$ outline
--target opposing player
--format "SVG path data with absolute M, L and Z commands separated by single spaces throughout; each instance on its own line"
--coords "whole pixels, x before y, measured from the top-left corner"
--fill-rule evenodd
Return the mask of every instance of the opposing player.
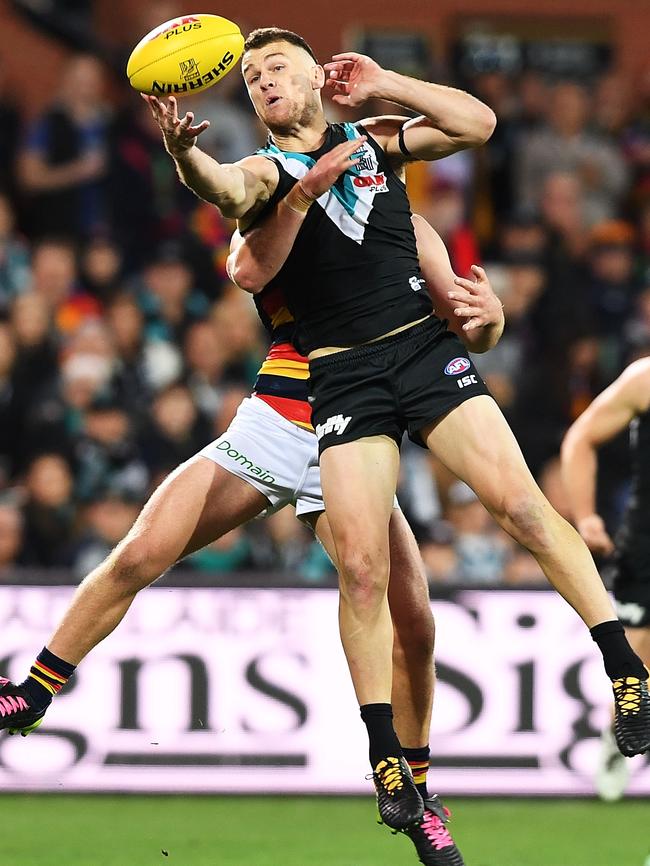
M 319 439 L 321 477 L 329 524 L 334 537 L 341 584 L 340 633 L 370 744 L 370 757 L 381 817 L 396 830 L 420 821 L 424 808 L 406 765 L 391 719 L 392 633 L 387 597 L 389 570 L 389 528 L 399 461 L 398 444 L 404 431 L 434 452 L 451 471 L 471 485 L 500 524 L 535 555 L 546 575 L 588 625 L 603 654 L 606 671 L 614 686 L 619 748 L 633 754 L 650 748 L 650 699 L 645 666 L 630 647 L 588 551 L 578 534 L 552 509 L 530 475 L 515 439 L 459 340 L 432 312 L 432 303 L 423 290 L 407 196 L 401 175 L 410 159 L 438 159 L 463 148 L 480 145 L 490 136 L 495 123 L 492 110 L 464 92 L 403 77 L 354 52 L 338 55 L 322 68 L 304 38 L 287 31 L 269 27 L 249 34 L 241 66 L 254 109 L 272 134 L 266 149 L 234 165 L 221 166 L 195 145 L 206 124 L 195 125 L 191 113 L 179 120 L 174 106 L 150 99 L 182 181 L 239 223 L 246 234 L 230 268 L 240 286 L 256 293 L 262 286 L 281 287 L 298 324 L 301 343 L 309 357 L 313 422 Z M 373 118 L 358 124 L 327 124 L 319 93 L 328 81 L 336 102 L 355 108 L 371 97 L 392 100 L 421 115 L 409 120 L 393 116 Z M 344 142 L 356 143 L 350 168 L 323 194 L 315 198 L 301 180 L 320 157 Z M 471 293 L 458 290 L 450 294 L 463 315 L 472 318 Z
M 650 358 L 644 358 L 631 364 L 583 413 L 568 430 L 563 442 L 561 456 L 563 477 L 576 527 L 591 551 L 602 556 L 611 557 L 605 568 L 611 581 L 618 616 L 625 626 L 629 642 L 646 664 L 650 667 Z M 632 487 L 624 517 L 614 543 L 596 506 L 597 473 L 597 449 L 629 426 L 633 459 Z M 602 731 L 600 762 L 596 777 L 597 790 L 602 800 L 617 800 L 623 795 L 629 776 L 629 766 L 618 750 L 613 729 L 609 727 Z
M 308 401 L 308 362 L 293 346 L 295 325 L 279 291 L 270 289 L 255 296 L 258 311 L 273 343 L 259 372 L 253 396 L 244 401 L 229 429 L 197 456 L 179 468 L 158 489 L 123 542 L 81 585 L 62 623 L 33 666 L 27 681 L 17 686 L 4 679 L 0 691 L 0 727 L 27 734 L 39 725 L 52 699 L 88 652 L 118 625 L 139 590 L 148 585 L 179 559 L 267 509 L 276 510 L 293 501 L 300 517 L 310 523 L 331 555 L 335 556 L 320 489 L 317 448 Z M 428 796 L 426 778 L 429 765 L 429 733 L 434 680 L 433 657 L 433 627 L 426 581 L 415 541 L 401 512 L 396 508 L 391 519 L 391 577 L 389 597 L 395 624 L 393 700 L 395 704 L 397 732 L 427 805 L 422 821 L 408 831 L 424 863 L 434 866 L 462 866 L 462 858 L 445 826 L 448 816 L 437 796 Z M 454 276 L 444 245 L 428 224 L 420 218 L 417 232 L 428 284 L 436 303 L 445 307 Z M 487 346 L 496 340 L 502 329 L 502 311 L 486 278 L 474 285 L 480 328 Z M 342 148 L 343 155 L 332 152 L 308 178 L 316 192 L 345 167 L 349 149 Z

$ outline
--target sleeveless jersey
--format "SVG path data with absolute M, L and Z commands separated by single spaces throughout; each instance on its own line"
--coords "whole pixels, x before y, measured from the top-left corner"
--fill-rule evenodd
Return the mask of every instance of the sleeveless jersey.
M 253 393 L 265 402 L 287 420 L 313 432 L 311 421 L 311 409 L 308 399 L 308 387 L 309 371 L 307 358 L 298 352 L 294 344 L 295 322 L 287 307 L 282 293 L 278 287 L 268 286 L 253 297 L 261 320 L 272 341 L 268 354 L 258 373 Z
M 632 454 L 632 487 L 626 511 L 616 539 L 617 551 L 621 554 L 629 556 L 638 570 L 650 573 L 650 410 L 636 417 L 630 425 L 630 442 Z
M 305 352 L 324 346 L 350 346 L 364 343 L 432 313 L 432 304 L 421 277 L 409 203 L 404 184 L 393 170 L 383 149 L 369 136 L 354 154 L 360 160 L 343 174 L 332 188 L 314 203 L 307 214 L 286 262 L 269 287 L 282 288 L 289 308 L 298 322 L 300 345 Z M 279 172 L 278 188 L 259 215 L 260 220 L 323 155 L 339 144 L 366 134 L 362 126 L 345 123 L 329 125 L 324 145 L 308 154 L 281 151 L 271 140 L 257 153 L 275 161 Z

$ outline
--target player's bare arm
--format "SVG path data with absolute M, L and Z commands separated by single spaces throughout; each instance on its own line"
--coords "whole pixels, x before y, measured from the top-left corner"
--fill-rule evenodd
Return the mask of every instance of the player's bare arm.
M 154 96 L 143 96 L 161 130 L 166 150 L 174 160 L 181 181 L 199 197 L 217 206 L 226 218 L 249 219 L 266 203 L 274 191 L 278 181 L 277 170 L 272 162 L 257 156 L 250 156 L 234 164 L 221 164 L 198 147 L 197 140 L 201 133 L 209 127 L 209 120 L 195 124 L 192 111 L 179 118 L 177 100 L 171 95 L 166 102 Z
M 312 204 L 329 189 L 344 171 L 358 162 L 358 158 L 353 158 L 353 154 L 367 138 L 361 137 L 341 144 L 320 158 L 310 170 L 289 192 L 259 226 L 247 232 L 245 242 L 240 232 L 235 232 L 231 241 L 230 255 L 227 261 L 227 271 L 232 281 L 241 288 L 254 294 L 262 290 L 267 283 L 277 275 L 287 258 L 297 235 Z
M 471 280 L 458 277 L 453 270 L 446 247 L 438 234 L 428 222 L 417 213 L 412 218 L 417 243 L 420 266 L 433 302 L 435 311 L 439 317 L 449 319 L 449 329 L 458 335 L 468 350 L 474 353 L 485 353 L 497 344 L 503 332 L 505 322 L 502 305 L 493 290 L 484 269 L 474 265 L 472 269 L 475 279 Z
M 411 158 L 417 160 L 436 160 L 459 150 L 482 145 L 489 139 L 496 125 L 496 116 L 489 107 L 468 93 L 454 88 L 417 80 L 383 68 L 369 57 L 353 52 L 345 52 L 334 56 L 331 62 L 324 65 L 327 76 L 326 86 L 331 90 L 333 102 L 350 107 L 358 107 L 371 98 L 380 98 L 394 102 L 421 115 L 405 122 L 404 117 L 379 117 L 362 121 L 363 125 L 381 145 L 387 153 L 399 163 Z M 403 126 L 401 145 L 400 132 Z
M 598 396 L 569 429 L 564 439 L 561 451 L 562 473 L 576 527 L 591 550 L 602 555 L 609 555 L 615 547 L 596 508 L 597 450 L 600 446 L 609 441 L 628 426 L 634 417 L 647 411 L 650 406 L 650 358 L 644 358 L 630 365 L 613 384 Z

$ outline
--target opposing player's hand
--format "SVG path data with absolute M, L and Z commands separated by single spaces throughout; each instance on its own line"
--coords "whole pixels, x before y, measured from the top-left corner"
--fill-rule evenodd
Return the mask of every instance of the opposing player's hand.
M 615 549 L 613 541 L 606 530 L 604 522 L 598 514 L 592 514 L 578 521 L 576 528 L 590 550 L 594 553 L 606 556 L 610 555 Z
M 386 71 L 370 57 L 354 52 L 346 52 L 332 56 L 332 61 L 323 65 L 327 75 L 326 85 L 332 92 L 332 100 L 336 103 L 350 107 L 358 107 L 370 98 L 381 95 L 381 82 Z
M 456 277 L 454 282 L 458 288 L 448 292 L 448 297 L 453 301 L 458 303 L 453 312 L 457 317 L 468 319 L 462 326 L 463 331 L 469 331 L 476 328 L 499 324 L 502 320 L 503 314 L 503 307 L 493 290 L 484 269 L 476 265 L 472 265 L 471 270 L 475 277 L 473 280 Z
M 354 159 L 353 155 L 367 139 L 366 135 L 359 138 L 344 142 L 322 156 L 301 180 L 301 186 L 306 194 L 315 199 L 327 192 L 340 176 L 348 169 L 359 161 L 358 157 Z
M 195 145 L 197 137 L 210 126 L 209 121 L 205 120 L 194 126 L 194 116 L 193 112 L 187 112 L 183 117 L 179 119 L 177 100 L 171 95 L 166 102 L 159 99 L 155 96 L 142 94 L 143 99 L 149 104 L 154 118 L 160 127 L 166 148 L 172 157 L 181 156 Z

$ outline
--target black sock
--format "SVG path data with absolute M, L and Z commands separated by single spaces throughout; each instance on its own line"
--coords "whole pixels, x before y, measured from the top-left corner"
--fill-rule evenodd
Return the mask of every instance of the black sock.
M 648 673 L 641 660 L 630 646 L 627 640 L 622 623 L 618 620 L 602 622 L 590 629 L 591 636 L 598 645 L 603 656 L 606 672 L 611 680 L 629 676 L 636 677 L 644 680 L 648 678 Z
M 402 752 L 408 763 L 411 769 L 416 786 L 422 798 L 426 800 L 429 796 L 427 786 L 427 775 L 430 765 L 430 750 L 428 745 L 420 748 L 406 748 L 402 747 Z
M 31 667 L 28 678 L 21 684 L 25 689 L 31 699 L 31 707 L 39 711 L 48 707 L 52 699 L 66 683 L 75 670 L 75 666 L 61 659 L 44 647 Z
M 367 727 L 369 739 L 369 754 L 371 766 L 374 770 L 379 762 L 388 757 L 401 757 L 402 751 L 393 726 L 393 714 L 391 705 L 387 703 L 378 703 L 376 704 L 367 704 L 360 707 L 361 717 Z

